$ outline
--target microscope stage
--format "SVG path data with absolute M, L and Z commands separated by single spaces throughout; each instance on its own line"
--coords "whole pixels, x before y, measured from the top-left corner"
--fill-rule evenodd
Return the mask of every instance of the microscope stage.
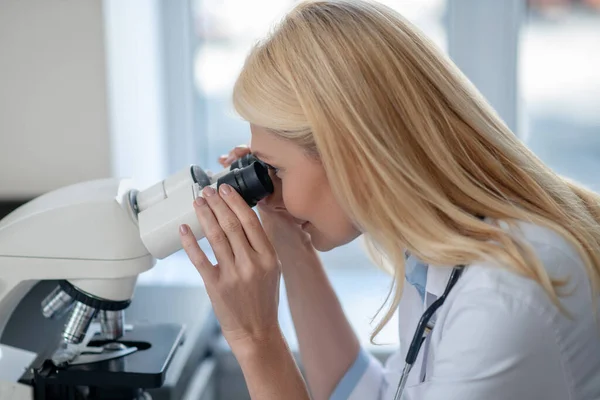
M 64 367 L 55 367 L 52 363 L 45 361 L 41 367 L 36 371 L 34 380 L 36 384 L 80 386 L 115 387 L 142 388 L 147 389 L 160 387 L 164 381 L 167 368 L 177 348 L 183 342 L 183 329 L 180 325 L 172 324 L 159 324 L 155 325 L 136 325 L 133 330 L 127 332 L 118 342 L 129 347 L 133 346 L 139 348 L 134 353 L 114 359 L 86 364 L 72 365 Z M 110 341 L 92 340 L 88 346 L 101 346 Z
M 196 369 L 211 351 L 211 344 L 218 336 L 219 330 L 206 292 L 198 287 L 166 286 L 140 284 L 136 289 L 135 298 L 125 314 L 126 325 L 132 324 L 133 330 L 127 331 L 122 339 L 131 342 L 149 342 L 155 347 L 124 356 L 125 369 L 121 369 L 122 376 L 127 376 L 127 383 L 143 374 L 148 374 L 144 380 L 144 385 L 153 400 L 180 400 L 195 377 Z M 57 281 L 42 281 L 37 283 L 15 308 L 0 337 L 0 343 L 29 351 L 38 355 L 31 367 L 41 368 L 46 360 L 50 360 L 57 349 L 60 342 L 66 318 L 50 319 L 44 318 L 41 312 L 41 301 L 56 287 Z M 104 364 L 105 371 L 97 371 L 103 376 L 112 376 L 102 381 L 102 385 L 114 384 L 109 379 L 121 379 L 106 371 L 107 365 L 116 364 L 118 358 L 95 365 L 70 365 L 70 376 L 87 373 L 91 375 L 97 375 L 94 369 Z M 163 355 L 171 345 L 174 351 L 172 362 L 164 369 L 162 378 L 157 374 L 161 367 L 160 355 L 156 343 L 164 346 Z M 162 326 L 185 327 L 185 342 L 180 346 L 176 345 L 182 341 L 174 331 L 166 330 L 155 330 Z M 33 385 L 33 371 L 29 368 L 20 379 L 21 383 Z M 101 382 L 101 378 L 91 377 L 86 379 Z M 104 343 L 91 342 L 87 345 L 100 345 Z M 163 379 L 162 387 L 157 386 L 159 379 Z M 70 397 L 54 396 L 58 399 L 66 399 Z M 68 371 L 60 371 L 61 376 Z

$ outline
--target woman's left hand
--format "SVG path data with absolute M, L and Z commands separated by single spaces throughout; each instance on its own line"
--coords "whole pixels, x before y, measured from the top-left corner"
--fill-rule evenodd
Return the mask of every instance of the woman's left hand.
M 274 335 L 280 335 L 278 320 L 278 313 L 280 274 L 280 266 L 274 249 L 268 239 L 256 214 L 230 185 L 222 184 L 219 188 L 219 193 L 209 187 L 203 189 L 203 198 L 199 197 L 194 204 L 197 218 L 216 257 L 217 265 L 213 266 L 199 246 L 191 230 L 185 224 L 181 228 L 181 241 L 188 256 L 203 278 L 216 315 L 220 322 L 223 334 L 234 351 L 240 347 L 269 340 Z

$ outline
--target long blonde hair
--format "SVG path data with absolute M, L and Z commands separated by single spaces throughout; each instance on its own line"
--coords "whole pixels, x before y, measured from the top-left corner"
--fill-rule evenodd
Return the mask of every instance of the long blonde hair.
M 400 300 L 404 277 L 404 249 L 431 265 L 449 266 L 490 260 L 538 282 L 558 307 L 561 282 L 550 277 L 529 246 L 498 225 L 479 220 L 477 214 L 513 225 L 517 221 L 526 221 L 553 229 L 567 239 L 580 254 L 585 263 L 595 297 L 600 287 L 600 198 L 593 193 L 557 175 L 546 166 L 514 135 L 461 72 L 417 29 L 395 11 L 381 4 L 359 1 L 311 1 L 298 4 L 264 41 L 258 43 L 249 55 L 234 88 L 234 107 L 244 119 L 295 142 L 320 157 L 340 204 L 394 267 L 395 283 L 393 300 L 388 311 L 373 333 L 372 340 L 391 318 Z

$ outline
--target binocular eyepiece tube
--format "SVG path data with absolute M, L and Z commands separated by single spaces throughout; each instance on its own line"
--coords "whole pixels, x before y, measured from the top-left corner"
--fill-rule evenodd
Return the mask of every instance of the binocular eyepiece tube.
M 223 184 L 228 184 L 241 196 L 250 207 L 254 207 L 260 200 L 273 193 L 274 189 L 273 183 L 269 175 L 268 167 L 250 154 L 237 160 L 227 169 L 216 174 L 212 174 L 194 165 L 187 167 L 145 190 L 138 193 L 135 197 L 135 204 L 141 237 L 144 244 L 148 250 L 155 258 L 162 259 L 181 249 L 181 241 L 179 237 L 179 226 L 185 224 L 189 226 L 198 241 L 205 236 L 197 219 L 193 205 L 193 201 L 201 194 L 201 190 L 206 186 L 210 186 L 217 190 Z
M 211 177 L 199 168 L 192 168 L 192 176 L 197 185 L 196 188 L 200 189 L 207 185 L 216 185 L 215 190 L 222 184 L 227 184 L 234 188 L 246 202 L 250 207 L 254 207 L 260 200 L 273 192 L 273 184 L 268 172 L 268 168 L 253 156 L 249 154 L 233 162 L 229 169 Z

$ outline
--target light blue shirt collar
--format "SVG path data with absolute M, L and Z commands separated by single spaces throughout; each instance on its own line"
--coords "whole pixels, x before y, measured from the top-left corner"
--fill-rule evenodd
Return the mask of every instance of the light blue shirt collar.
M 424 301 L 427 282 L 428 265 L 424 263 L 416 257 L 406 253 L 407 257 L 405 261 L 405 276 L 407 281 L 416 288 L 422 299 Z

